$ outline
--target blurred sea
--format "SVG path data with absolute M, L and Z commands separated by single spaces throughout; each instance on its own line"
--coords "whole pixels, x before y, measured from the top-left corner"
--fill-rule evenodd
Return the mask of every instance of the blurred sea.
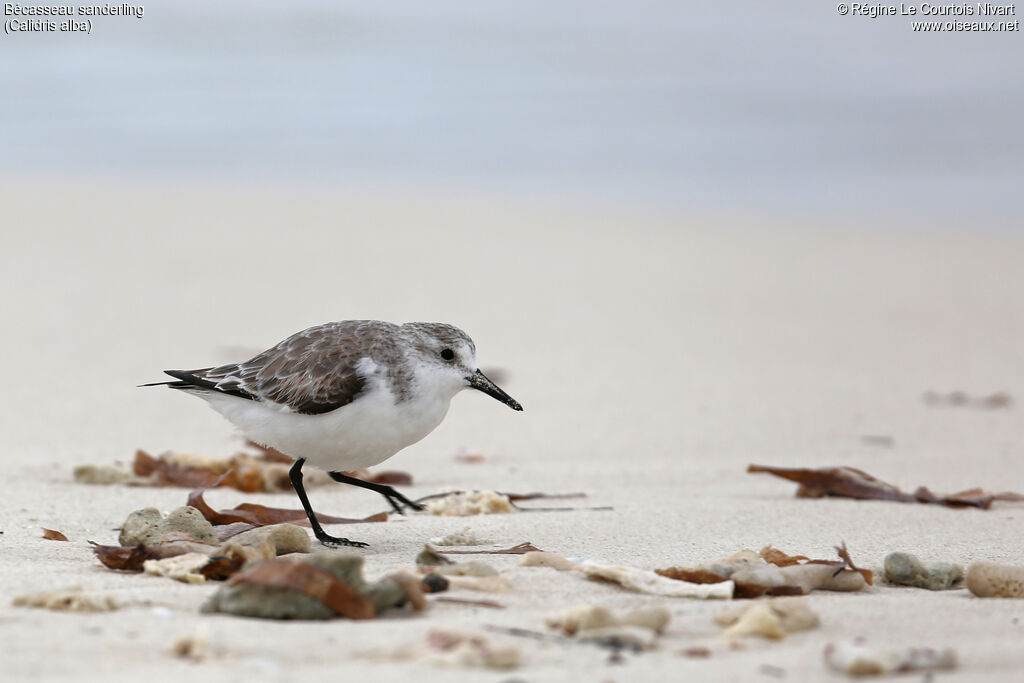
M 1021 33 L 914 33 L 908 17 L 839 16 L 835 3 L 798 0 L 789 3 L 581 2 L 522 0 L 511 2 L 382 0 L 366 3 L 332 0 L 298 2 L 169 0 L 145 4 L 144 18 L 95 18 L 92 34 L 28 33 L 0 36 L 0 176 L 41 175 L 251 180 L 336 187 L 399 187 L 599 198 L 677 208 L 828 212 L 868 211 L 937 217 L 966 225 L 1017 224 L 1024 177 L 1024 53 Z

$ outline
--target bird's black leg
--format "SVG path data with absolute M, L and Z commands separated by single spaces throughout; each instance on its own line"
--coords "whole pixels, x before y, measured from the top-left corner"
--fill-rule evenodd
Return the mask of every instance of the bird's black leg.
M 305 461 L 305 458 L 298 458 L 290 469 L 289 474 L 291 482 L 300 500 L 309 520 L 315 536 L 323 545 L 331 546 L 368 547 L 367 543 L 351 541 L 345 538 L 335 537 L 326 533 L 321 526 L 312 508 L 302 482 L 303 478 L 301 469 Z
M 385 497 L 394 510 L 400 514 L 405 514 L 400 505 L 404 505 L 413 510 L 419 511 L 425 509 L 422 505 L 408 499 L 390 486 L 386 485 L 369 482 L 334 471 L 328 472 L 331 478 L 338 482 L 365 488 L 378 493 Z

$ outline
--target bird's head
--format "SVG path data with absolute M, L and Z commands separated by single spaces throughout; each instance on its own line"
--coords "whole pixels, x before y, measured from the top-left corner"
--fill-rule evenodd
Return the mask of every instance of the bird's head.
M 464 389 L 476 389 L 504 403 L 516 411 L 523 411 L 522 406 L 481 372 L 477 365 L 474 342 L 466 333 L 453 326 L 440 323 L 406 323 L 402 327 L 412 341 L 418 361 L 418 377 L 421 382 L 428 382 L 439 390 L 453 395 Z

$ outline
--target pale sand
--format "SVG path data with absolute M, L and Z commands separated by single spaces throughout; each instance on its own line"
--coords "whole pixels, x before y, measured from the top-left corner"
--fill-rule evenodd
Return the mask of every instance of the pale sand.
M 822 618 L 822 628 L 697 661 L 675 654 L 719 634 L 711 619 L 725 604 L 643 597 L 548 570 L 518 568 L 516 557 L 486 557 L 516 585 L 503 612 L 441 604 L 424 616 L 391 616 L 371 622 L 287 623 L 202 616 L 196 610 L 217 585 L 190 586 L 152 577 L 116 574 L 99 567 L 85 541 L 116 542 L 116 528 L 131 510 L 152 504 L 167 510 L 185 502 L 185 490 L 83 486 L 70 481 L 74 464 L 128 460 L 136 447 L 230 453 L 237 445 L 230 426 L 198 400 L 161 389 L 134 388 L 161 378 L 160 370 L 236 360 L 308 325 L 337 319 L 442 320 L 462 326 L 476 339 L 482 365 L 507 369 L 506 389 L 526 406 L 521 415 L 481 395 L 460 395 L 441 428 L 385 465 L 413 473 L 412 497 L 452 487 L 588 493 L 578 504 L 614 506 L 614 510 L 541 513 L 462 519 L 414 517 L 382 524 L 331 528 L 372 544 L 364 553 L 370 577 L 410 564 L 426 539 L 469 526 L 502 546 L 525 541 L 570 556 L 656 567 L 693 564 L 771 543 L 787 551 L 825 557 L 844 539 L 858 562 L 873 568 L 894 549 L 966 564 L 977 558 L 1024 565 L 1024 508 L 1010 504 L 986 511 L 868 502 L 793 499 L 794 484 L 743 472 L 748 462 L 796 466 L 853 465 L 904 487 L 952 491 L 972 486 L 1024 490 L 1024 241 L 1017 235 L 843 227 L 719 224 L 698 217 L 643 217 L 631 213 L 452 202 L 365 200 L 309 193 L 43 187 L 7 183 L 0 192 L 4 380 L 0 464 L 4 478 L 0 544 L 0 655 L 5 680 L 508 680 L 768 680 L 759 667 L 780 667 L 788 680 L 822 680 L 825 643 L 865 635 L 878 642 L 956 647 L 961 667 L 941 680 L 1018 680 L 1024 661 L 1024 602 L 882 587 L 858 594 L 814 594 L 810 599 Z M 497 624 L 543 630 L 542 614 L 585 601 L 621 606 L 666 604 L 675 617 L 658 650 L 610 667 L 602 651 L 512 639 L 523 648 L 523 667 L 507 674 L 366 661 L 355 653 L 419 642 L 433 626 Z M 75 585 L 169 608 L 135 607 L 103 615 L 72 615 L 10 606 L 14 593 Z M 1018 403 L 1002 411 L 928 408 L 920 396 L 929 391 L 1010 392 Z M 311 491 L 317 509 L 350 517 L 382 510 L 381 498 L 337 485 Z M 167 655 L 168 642 L 208 625 L 212 647 L 224 653 L 197 666 Z M 257 496 L 219 489 L 208 497 L 218 508 L 249 500 L 293 507 L 292 495 Z M 462 445 L 487 456 L 481 465 L 460 464 L 452 457 Z M 40 539 L 41 525 L 61 530 L 73 540 L 65 544 Z M 865 444 L 861 435 L 891 436 L 892 449 Z

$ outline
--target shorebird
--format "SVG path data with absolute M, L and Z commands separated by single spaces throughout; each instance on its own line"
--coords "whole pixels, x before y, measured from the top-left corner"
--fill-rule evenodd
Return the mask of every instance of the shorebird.
M 335 481 L 370 489 L 384 496 L 395 511 L 402 513 L 402 505 L 419 511 L 422 507 L 389 486 L 368 482 L 342 473 L 378 464 L 432 432 L 446 416 L 452 398 L 463 389 L 476 389 L 521 412 L 523 407 L 478 369 L 474 342 L 465 332 L 449 324 L 416 322 L 399 325 L 382 321 L 360 320 L 328 323 L 303 330 L 244 362 L 194 370 L 165 370 L 175 381 L 148 384 L 143 386 L 163 385 L 198 396 L 240 429 L 246 438 L 296 458 L 289 475 L 317 539 L 325 545 L 364 547 L 368 544 L 328 535 L 316 517 L 303 486 L 302 467 L 306 462 L 326 470 Z

